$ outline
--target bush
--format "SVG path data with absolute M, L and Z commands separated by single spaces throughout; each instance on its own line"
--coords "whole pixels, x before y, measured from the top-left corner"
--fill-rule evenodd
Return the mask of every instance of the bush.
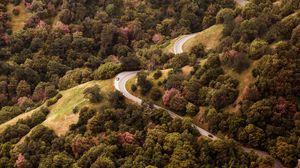
M 188 102 L 188 104 L 186 106 L 186 111 L 188 115 L 193 116 L 194 116 L 198 113 L 199 109 L 197 106 L 192 103 Z
M 183 115 L 185 114 L 186 110 L 187 101 L 186 100 L 183 96 L 177 95 L 175 95 L 175 96 L 171 98 L 170 105 L 170 107 L 171 109 L 176 111 L 177 112 L 181 113 Z
M 97 103 L 101 101 L 102 99 L 102 97 L 100 93 L 100 89 L 98 85 L 94 85 L 93 87 L 90 87 L 84 90 L 84 97 L 88 99 L 90 99 L 88 100 L 92 103 Z
M 18 16 L 20 13 L 20 9 L 16 7 L 15 7 L 12 12 L 14 14 L 12 15 Z
M 17 116 L 18 115 L 19 115 L 23 112 L 20 107 L 16 106 L 7 106 L 3 107 L 0 111 L 0 124 L 1 124 Z
M 118 73 L 121 71 L 121 67 L 120 65 L 109 62 L 101 65 L 100 66 L 94 73 L 94 77 L 96 80 L 100 80 L 109 79 L 113 77 Z
M 63 77 L 59 79 L 59 83 L 58 85 L 60 89 L 67 89 L 78 85 L 89 81 L 92 80 L 92 70 L 88 68 L 76 68 L 76 69 L 68 71 L 66 73 Z
M 222 57 L 222 63 L 223 63 L 229 67 L 230 67 L 235 71 L 240 73 L 241 72 L 249 67 L 250 62 L 248 58 L 245 54 L 238 52 L 234 50 L 227 50 L 229 51 L 225 51 Z
M 150 93 L 150 97 L 152 100 L 157 101 L 160 99 L 161 99 L 162 95 L 162 93 L 159 88 L 153 88 Z
M 48 107 L 54 105 L 56 102 L 57 104 L 57 102 L 61 97 L 62 99 L 62 94 L 59 94 L 53 98 L 49 99 L 46 104 L 47 106 Z
M 249 57 L 250 58 L 255 60 L 260 58 L 267 53 L 268 49 L 268 43 L 266 41 L 259 39 L 257 39 L 253 41 L 250 46 Z
M 141 90 L 141 94 L 144 95 L 148 93 L 151 89 L 152 88 L 152 84 L 151 81 L 147 80 L 147 76 L 148 74 L 146 72 L 142 71 L 138 73 L 137 76 L 137 85 L 140 86 Z
M 134 93 L 137 89 L 137 86 L 134 84 L 131 85 L 131 89 Z
M 158 79 L 162 76 L 162 74 L 161 70 L 157 70 L 153 75 L 153 78 L 157 80 Z
M 77 106 L 75 106 L 72 111 L 73 111 L 74 115 L 75 114 L 79 112 L 79 107 Z
M 158 81 L 157 85 L 160 86 L 164 85 L 163 84 L 162 81 Z
M 58 91 L 56 89 L 54 85 L 49 85 L 51 86 L 46 86 L 45 89 L 45 94 L 47 98 L 51 98 L 55 96 L 56 94 L 57 96 Z
M 191 53 L 196 55 L 197 58 L 203 58 L 206 54 L 204 45 L 201 44 L 197 45 L 193 47 L 192 46 Z

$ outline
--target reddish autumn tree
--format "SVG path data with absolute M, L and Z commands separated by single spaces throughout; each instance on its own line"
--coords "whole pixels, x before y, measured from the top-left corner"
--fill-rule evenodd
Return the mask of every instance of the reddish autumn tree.
M 20 154 L 19 152 L 18 157 L 15 163 L 15 167 L 18 168 L 23 168 L 25 165 L 26 160 L 23 154 L 21 152 Z
M 121 144 L 127 143 L 130 144 L 134 143 L 135 139 L 135 136 L 132 134 L 128 132 L 123 132 L 125 133 L 119 133 L 118 135 L 118 139 Z
M 65 24 L 60 21 L 56 22 L 53 26 L 54 29 L 60 30 L 64 32 L 65 33 L 69 33 L 70 31 L 69 26 Z
M 176 95 L 180 95 L 182 93 L 180 91 L 174 88 L 169 89 L 171 90 L 167 90 L 163 96 L 163 101 L 164 105 L 168 106 L 170 102 L 170 101 L 172 98 L 173 97 Z
M 242 98 L 245 100 L 255 101 L 260 99 L 261 95 L 258 90 L 256 86 L 248 86 L 250 85 L 246 86 L 243 90 L 242 94 Z
M 163 36 L 159 33 L 155 34 L 154 34 L 152 38 L 152 41 L 157 44 L 158 43 L 164 42 L 163 41 Z
M 92 142 L 87 138 L 80 135 L 77 135 L 73 140 L 71 144 L 72 151 L 75 157 L 76 158 L 77 158 L 86 151 L 92 146 Z

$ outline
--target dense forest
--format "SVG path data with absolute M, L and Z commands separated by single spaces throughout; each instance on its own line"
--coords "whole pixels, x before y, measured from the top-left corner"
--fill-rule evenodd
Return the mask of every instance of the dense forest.
M 300 23 L 300 0 L 249 0 L 245 6 L 240 6 L 233 0 L 0 0 L 0 124 L 6 124 L 16 117 L 36 109 L 30 117 L 21 118 L 0 131 L 0 167 L 15 167 L 20 168 L 43 167 L 82 168 L 145 167 L 149 168 L 162 167 L 172 168 L 225 167 L 274 167 L 272 157 L 261 157 L 252 152 L 245 152 L 240 146 L 245 146 L 266 152 L 287 167 L 295 167 L 300 157 Z M 114 78 L 119 72 L 141 70 L 138 74 L 136 82 L 129 87 L 131 92 L 142 97 L 148 103 L 158 103 L 184 117 L 184 119 L 172 119 L 166 111 L 152 108 L 152 106 L 138 106 L 127 100 L 120 92 L 113 90 L 105 91 L 100 86 L 96 85 L 84 89 L 84 99 L 89 100 L 90 106 L 75 106 L 72 111 L 79 119 L 71 124 L 67 133 L 61 137 L 43 123 L 51 112 L 51 107 L 64 98 L 61 92 L 93 80 L 108 80 Z M 208 50 L 204 44 L 198 44 L 192 47 L 191 51 L 176 55 L 163 50 L 176 38 L 182 35 L 200 32 L 220 23 L 224 26 L 218 46 Z M 213 141 L 201 136 L 191 123 L 206 125 L 208 130 L 224 139 Z M 27 11 L 21 28 L 16 28 L 15 19 L 20 17 Z M 187 73 L 182 69 L 187 66 L 192 70 Z M 248 74 L 247 78 L 236 78 Z

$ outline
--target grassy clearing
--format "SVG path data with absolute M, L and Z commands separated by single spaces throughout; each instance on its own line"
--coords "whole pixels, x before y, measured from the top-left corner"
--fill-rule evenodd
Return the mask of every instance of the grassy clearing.
M 113 79 L 108 80 L 100 81 L 93 81 L 85 83 L 67 90 L 59 92 L 64 96 L 60 99 L 59 99 L 57 103 L 49 107 L 50 113 L 47 118 L 42 124 L 54 130 L 55 133 L 60 136 L 65 135 L 69 129 L 70 125 L 77 122 L 80 114 L 74 114 L 72 109 L 76 106 L 81 107 L 85 106 L 92 107 L 102 106 L 100 105 L 103 104 L 108 100 L 103 100 L 101 104 L 90 104 L 88 100 L 84 98 L 83 92 L 87 88 L 93 86 L 97 83 L 101 89 L 102 94 L 106 97 L 109 92 L 113 90 Z M 15 124 L 19 119 L 26 118 L 31 116 L 33 112 L 38 110 L 46 104 L 44 104 L 39 107 L 29 112 L 22 114 L 7 122 L 0 125 L 0 132 L 4 130 L 7 126 Z
M 30 17 L 30 13 L 26 11 L 25 7 L 24 0 L 22 0 L 20 4 L 17 6 L 16 7 L 20 10 L 20 14 L 17 16 L 13 15 L 13 13 L 12 12 L 15 7 L 13 4 L 9 3 L 7 6 L 7 11 L 8 13 L 11 17 L 11 21 L 12 31 L 15 32 L 20 30 L 23 29 L 24 25 L 25 25 L 25 21 Z
M 46 126 L 54 130 L 57 135 L 63 135 L 69 130 L 69 126 L 74 123 L 78 121 L 79 114 L 74 114 L 73 111 L 74 107 L 92 106 L 94 105 L 90 104 L 88 100 L 84 98 L 84 94 L 83 93 L 86 88 L 93 86 L 96 84 L 101 88 L 101 91 L 104 96 L 107 96 L 108 92 L 113 91 L 113 79 L 109 79 L 111 80 L 97 81 L 92 81 L 61 92 L 63 96 L 56 104 L 50 107 L 50 109 L 51 113 L 47 116 L 47 119 L 42 123 Z
M 225 73 L 225 74 L 229 74 L 232 77 L 240 82 L 238 87 L 239 93 L 239 95 L 237 99 L 236 98 L 236 102 L 240 102 L 242 99 L 242 93 L 245 87 L 249 85 L 250 83 L 254 81 L 254 77 L 252 75 L 252 70 L 255 68 L 258 61 L 256 60 L 251 63 L 248 69 L 244 70 L 242 73 L 238 73 L 227 67 L 221 67 L 224 69 Z M 238 108 L 238 105 L 234 106 L 235 105 L 231 105 L 227 107 L 226 106 L 225 111 L 232 112 L 237 112 Z
M 215 25 L 207 29 L 200 32 L 193 38 L 187 41 L 183 46 L 183 51 L 189 52 L 194 46 L 201 44 L 205 45 L 207 51 L 208 50 L 213 49 L 217 46 L 219 45 L 220 40 L 222 36 L 222 32 L 224 28 L 224 26 L 220 24 L 219 25 Z

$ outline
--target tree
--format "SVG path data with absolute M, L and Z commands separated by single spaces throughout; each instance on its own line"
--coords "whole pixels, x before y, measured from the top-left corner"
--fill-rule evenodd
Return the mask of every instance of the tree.
M 16 87 L 17 96 L 20 97 L 27 96 L 31 94 L 31 87 L 25 80 L 21 80 L 18 84 L 17 89 Z
M 260 128 L 259 128 L 252 124 L 249 124 L 244 128 L 246 133 L 249 145 L 253 146 L 254 147 L 264 147 L 265 137 L 264 131 Z
M 236 99 L 238 95 L 238 91 L 234 89 L 224 87 L 214 92 L 211 98 L 211 103 L 216 109 L 220 109 L 226 107 L 228 105 L 233 103 Z
M 60 153 L 58 154 L 53 157 L 53 161 L 52 166 L 55 167 L 63 168 L 67 168 L 71 167 L 74 162 L 74 159 L 69 156 L 65 153 Z
M 245 54 L 238 52 L 234 50 L 225 50 L 223 54 L 221 62 L 222 62 L 226 65 L 232 68 L 239 73 L 248 68 L 250 63 L 249 60 Z
M 26 166 L 26 160 L 23 154 L 21 152 L 20 154 L 19 152 L 18 157 L 15 163 L 15 167 L 20 168 L 22 168 Z
M 178 94 L 180 94 L 182 93 L 178 90 L 174 88 L 171 89 L 166 91 L 163 96 L 163 101 L 164 105 L 168 106 L 172 98 L 173 97 Z
M 289 166 L 294 167 L 294 166 L 297 162 L 297 151 L 296 146 L 295 146 L 284 141 L 279 138 L 277 138 L 275 146 L 274 155 L 281 160 L 282 160 L 284 165 L 288 165 Z
M 171 109 L 181 113 L 184 114 L 185 114 L 186 110 L 187 103 L 188 103 L 183 96 L 177 95 L 175 95 L 175 96 L 171 98 L 170 103 L 170 107 Z
M 92 144 L 91 143 L 87 138 L 80 135 L 77 135 L 73 140 L 71 144 L 72 151 L 75 157 L 76 158 L 77 158 L 91 147 Z
M 194 116 L 198 113 L 199 109 L 197 106 L 189 102 L 188 103 L 186 106 L 186 111 L 188 115 Z
M 260 58 L 267 53 L 268 49 L 268 43 L 265 41 L 261 39 L 256 39 L 253 41 L 252 42 L 250 46 L 249 55 L 250 58 L 255 60 Z
M 132 134 L 128 132 L 123 132 L 125 133 L 120 133 L 118 136 L 119 142 L 122 144 L 126 143 L 130 144 L 134 143 L 135 139 L 135 136 Z
M 219 24 L 223 24 L 221 23 L 227 22 L 234 19 L 235 15 L 235 13 L 233 9 L 227 8 L 223 8 L 225 9 L 221 9 L 218 13 L 216 17 L 216 22 Z
M 112 93 L 111 93 L 109 97 L 109 100 L 113 107 L 116 108 L 124 108 L 125 106 L 125 98 L 121 92 L 117 91 L 116 91 Z
M 153 73 L 153 78 L 157 80 L 158 79 L 162 76 L 162 74 L 161 70 L 156 70 L 154 74 Z
M 199 44 L 194 46 L 193 46 L 191 50 L 191 53 L 196 55 L 197 58 L 203 58 L 206 54 L 205 50 L 205 46 L 203 44 Z
M 114 77 L 115 75 L 121 71 L 121 66 L 117 64 L 111 63 L 113 62 L 109 62 L 101 65 L 100 66 L 94 73 L 94 77 L 96 80 L 100 80 L 107 79 Z
M 182 68 L 184 66 L 189 64 L 190 63 L 189 56 L 188 54 L 185 53 L 176 55 L 172 58 L 171 57 L 170 63 L 170 67 L 174 68 L 175 69 Z
M 167 81 L 165 85 L 166 89 L 176 88 L 177 89 L 181 89 L 182 85 L 183 80 L 184 82 L 185 76 L 184 77 L 183 73 L 176 73 L 178 74 L 173 74 L 169 75 Z
M 151 81 L 147 80 L 147 76 L 148 74 L 146 72 L 142 71 L 138 73 L 137 76 L 137 85 L 140 86 L 141 90 L 141 94 L 144 95 L 148 93 L 151 89 L 152 88 L 152 84 Z
M 114 162 L 108 157 L 104 156 L 100 156 L 91 166 L 91 168 L 114 168 L 116 167 Z
M 90 99 L 88 100 L 92 103 L 97 103 L 101 101 L 102 97 L 100 93 L 100 89 L 98 85 L 94 85 L 94 86 L 88 88 L 84 90 L 84 97 Z
M 137 57 L 129 56 L 127 57 L 122 57 L 121 60 L 122 66 L 122 70 L 126 71 L 130 71 L 139 70 L 141 65 L 141 64 L 138 58 Z
M 162 96 L 162 94 L 159 88 L 153 88 L 150 93 L 150 96 L 152 100 L 156 101 L 160 100 L 160 99 Z
M 200 82 L 195 78 L 191 78 L 189 81 L 185 82 L 184 81 L 183 96 L 184 96 L 187 101 L 188 99 L 188 101 L 193 103 L 196 104 L 198 103 L 199 93 L 198 95 L 199 90 L 201 87 Z

